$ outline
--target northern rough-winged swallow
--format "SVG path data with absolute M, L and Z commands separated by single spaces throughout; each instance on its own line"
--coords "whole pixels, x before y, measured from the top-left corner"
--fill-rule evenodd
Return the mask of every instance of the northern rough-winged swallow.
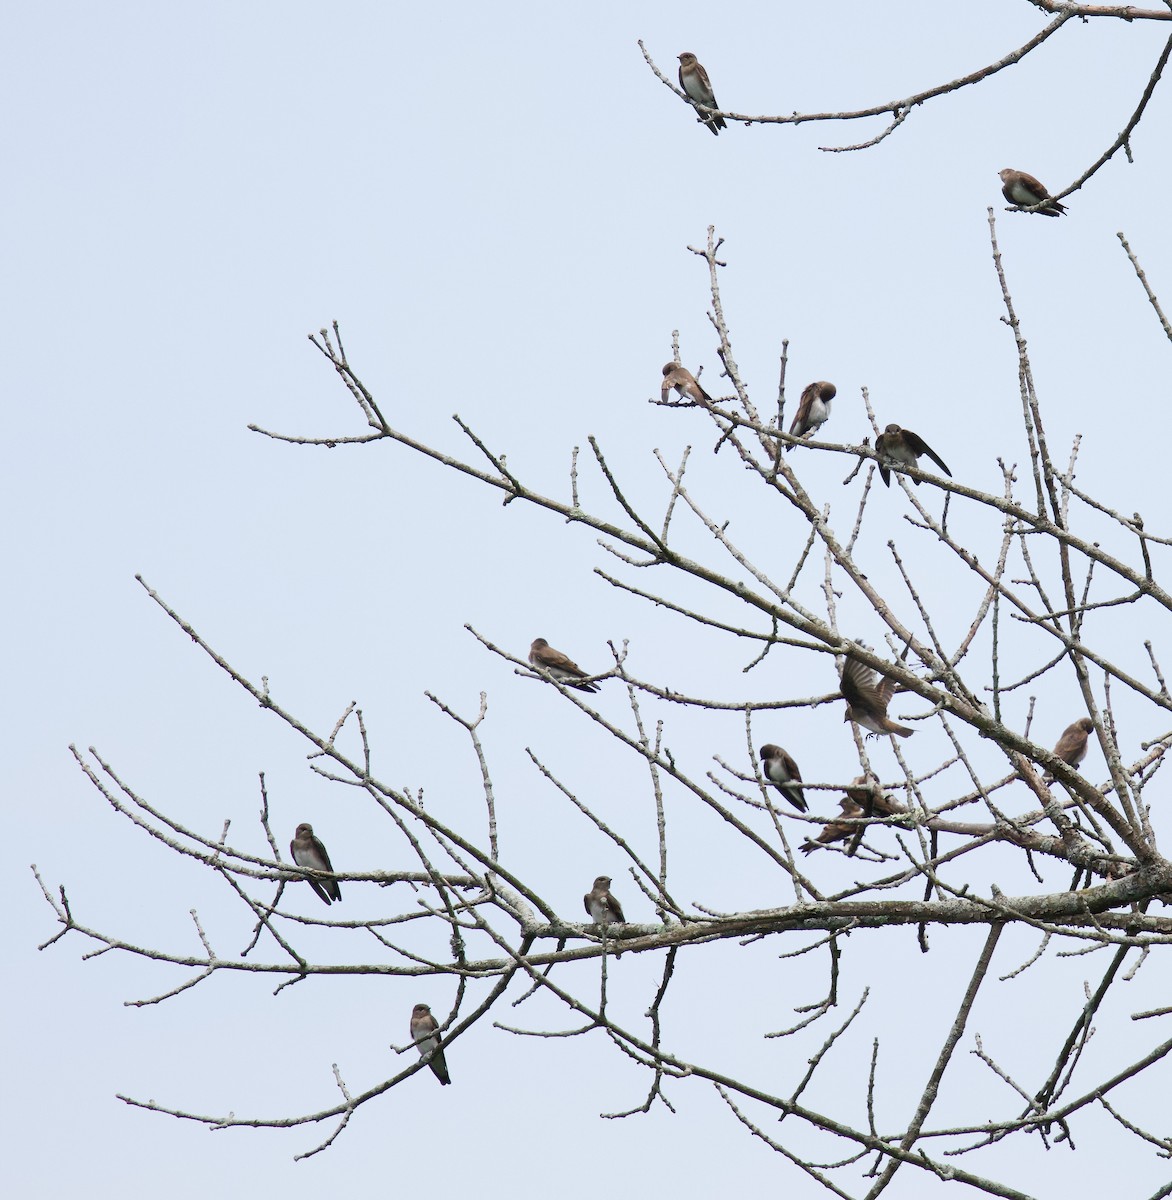
M 850 799 L 848 794 L 840 800 L 841 818 L 827 823 L 814 838 L 805 840 L 800 847 L 802 853 L 808 854 L 822 846 L 851 838 L 861 827 L 846 821 L 865 817 L 864 809 Z
M 599 690 L 594 682 L 579 682 L 587 677 L 587 673 L 564 654 L 551 647 L 544 638 L 537 638 L 533 642 L 527 659 L 535 671 L 548 673 L 553 679 L 569 687 L 592 693 Z
M 814 839 L 807 839 L 799 848 L 807 855 L 821 846 L 862 836 L 863 826 L 850 822 L 874 816 L 888 816 L 901 810 L 891 797 L 882 793 L 877 784 L 868 784 L 865 777 L 859 775 L 846 790 L 845 797 L 840 800 L 841 816 L 827 824 Z M 846 852 L 853 853 L 856 848 L 853 844 Z
M 436 1032 L 438 1023 L 432 1014 L 429 1006 L 425 1004 L 416 1004 L 413 1009 L 410 1021 L 411 1036 L 421 1056 L 431 1053 L 429 1065 L 443 1086 L 451 1083 L 440 1037 Z
M 663 381 L 661 385 L 661 401 L 667 401 L 670 392 L 673 388 L 681 398 L 700 404 L 713 404 L 714 402 L 691 372 L 681 365 L 670 361 L 663 368 Z
M 682 88 L 694 103 L 713 109 L 719 109 L 719 105 L 714 95 L 706 70 L 698 61 L 695 55 L 689 52 L 679 54 L 679 81 Z M 716 135 L 727 125 L 721 116 L 707 116 L 700 114 L 705 125 Z
M 1088 738 L 1094 727 L 1092 720 L 1084 717 L 1074 722 L 1064 730 L 1053 750 L 1054 756 L 1076 769 L 1086 757 L 1088 750 Z
M 296 827 L 294 839 L 290 842 L 290 850 L 293 860 L 298 866 L 324 872 L 332 872 L 333 868 L 328 854 L 323 844 L 314 834 L 312 824 L 302 823 Z M 335 901 L 341 901 L 339 881 L 332 878 L 317 878 L 306 874 L 306 879 L 315 893 L 328 905 Z
M 835 384 L 825 381 L 816 381 L 805 388 L 801 395 L 798 409 L 789 431 L 790 435 L 796 437 L 808 437 L 814 434 L 829 418 L 831 411 L 831 402 L 836 394 Z M 792 449 L 794 443 L 787 443 L 786 450 Z
M 877 734 L 891 733 L 903 737 L 909 736 L 915 731 L 890 720 L 887 715 L 887 709 L 896 687 L 895 681 L 886 675 L 880 680 L 875 671 L 863 663 L 848 656 L 841 677 L 841 693 L 848 705 L 843 719 L 852 721 Z
M 596 924 L 605 925 L 617 923 L 625 923 L 625 918 L 620 904 L 610 892 L 611 877 L 600 876 L 595 879 L 592 890 L 584 896 L 584 905 L 587 912 Z
M 1028 207 L 1049 201 L 1044 207 L 1034 210 L 1044 215 L 1056 217 L 1066 212 L 1066 206 L 1050 198 L 1050 193 L 1040 181 L 1026 172 L 1008 168 L 1000 171 L 999 176 L 1003 183 L 1002 192 L 1005 199 L 1014 205 Z
M 808 807 L 801 784 L 802 777 L 795 761 L 784 749 L 774 744 L 766 744 L 761 747 L 759 752 L 765 775 L 778 789 L 795 808 L 802 812 L 808 811 Z
M 918 467 L 918 457 L 925 454 L 951 479 L 951 473 L 948 467 L 923 439 L 913 432 L 902 428 L 897 424 L 888 424 L 876 440 L 875 448 L 879 459 L 879 470 L 885 486 L 890 486 L 890 464 Z M 920 480 L 912 480 L 918 487 Z

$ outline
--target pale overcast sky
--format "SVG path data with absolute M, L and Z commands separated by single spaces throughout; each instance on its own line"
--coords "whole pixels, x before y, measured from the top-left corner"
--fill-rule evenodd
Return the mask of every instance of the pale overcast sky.
M 986 210 L 991 204 L 1057 458 L 1082 434 L 1079 485 L 1167 534 L 1167 422 L 1172 352 L 1114 235 L 1124 230 L 1168 307 L 1172 302 L 1172 85 L 1166 80 L 1133 140 L 1134 164 L 1117 157 L 1053 220 L 1005 212 L 996 171 L 1012 165 L 1062 189 L 1100 154 L 1131 115 L 1169 26 L 1074 22 L 1020 66 L 919 109 L 881 146 L 855 154 L 818 151 L 877 134 L 882 122 L 728 129 L 715 139 L 646 68 L 637 38 L 672 77 L 682 49 L 698 54 L 724 107 L 750 113 L 839 110 L 895 99 L 997 60 L 1047 21 L 1025 1 L 660 4 L 26 4 L 9 8 L 0 56 L 6 213 L 0 296 L 4 333 L 8 798 L 4 1125 L 11 1195 L 308 1196 L 348 1187 L 440 1196 L 816 1194 L 695 1081 L 669 1092 L 680 1112 L 600 1121 L 643 1100 L 647 1078 L 599 1038 L 537 1042 L 479 1025 L 449 1050 L 450 1089 L 423 1072 L 361 1110 L 330 1152 L 296 1162 L 327 1130 L 217 1132 L 124 1106 L 116 1092 L 208 1113 L 289 1116 L 334 1104 L 333 1063 L 356 1092 L 396 1073 L 413 1003 L 447 1012 L 453 987 L 391 979 L 314 979 L 272 997 L 272 979 L 221 976 L 160 1006 L 126 1007 L 178 984 L 183 974 L 112 953 L 87 962 L 79 935 L 37 952 L 57 928 L 28 867 L 67 889 L 77 920 L 138 943 L 198 953 L 193 907 L 223 957 L 239 955 L 249 928 L 221 882 L 168 853 L 112 811 L 67 752 L 93 746 L 143 798 L 187 824 L 261 853 L 258 774 L 265 771 L 277 835 L 312 820 L 341 870 L 410 868 L 385 817 L 308 771 L 305 745 L 237 688 L 152 604 L 133 577 L 139 572 L 228 659 L 322 733 L 353 699 L 365 710 L 378 773 L 479 832 L 484 804 L 467 739 L 424 698 L 425 688 L 470 715 L 483 689 L 504 856 L 571 920 L 595 874 L 609 872 L 632 920 L 651 919 L 615 851 L 532 768 L 527 745 L 650 856 L 656 833 L 645 773 L 556 695 L 479 648 L 464 623 L 522 656 L 538 634 L 598 671 L 626 638 L 636 673 L 688 693 L 724 699 L 831 691 L 833 677 L 785 661 L 745 678 L 749 652 L 613 590 L 591 571 L 616 568 L 587 532 L 500 498 L 390 444 L 329 450 L 285 446 L 248 432 L 248 423 L 313 437 L 366 432 L 355 404 L 305 336 L 337 318 L 352 362 L 392 423 L 451 452 L 476 457 L 449 418 L 456 412 L 537 489 L 568 497 L 570 451 L 595 434 L 634 500 L 660 513 L 667 491 L 653 448 L 673 464 L 691 443 L 696 497 L 783 578 L 806 534 L 750 483 L 698 414 L 651 407 L 676 328 L 685 362 L 721 391 L 704 264 L 690 253 L 713 223 L 725 240 L 724 302 L 740 367 L 767 412 L 788 338 L 791 399 L 813 378 L 839 386 L 829 437 L 856 442 L 868 432 L 861 399 L 927 438 L 960 479 L 999 492 L 998 457 L 1025 465 L 1014 350 L 991 261 Z M 788 1094 L 823 1038 L 761 1040 L 822 994 L 825 961 L 779 959 L 789 940 L 682 954 L 666 1032 L 671 1048 Z M 846 943 L 842 1016 L 872 984 L 868 1030 L 817 1081 L 812 1106 L 843 1102 L 861 1122 L 871 1035 L 883 1028 L 887 1100 L 911 1112 L 983 937 L 937 930 L 928 956 L 901 930 Z M 670 793 L 673 883 L 684 901 L 726 910 L 785 904 L 793 890 L 740 857 L 717 821 Z M 1008 1145 L 980 1167 L 1040 1194 L 1147 1195 L 1170 1176 L 1167 1164 L 1106 1133 L 1096 1154 Z M 995 988 L 970 1025 L 1033 1080 L 1049 1063 L 1105 956 L 1068 960 L 1057 1012 L 1031 1010 L 1031 976 Z M 1139 974 L 1087 1056 L 1088 1080 L 1168 1035 L 1125 1014 L 1167 1002 L 1162 962 Z M 839 706 L 758 726 L 798 751 L 808 779 L 836 780 L 855 772 Z M 743 721 L 648 708 L 700 779 L 715 753 L 747 769 Z M 899 489 L 873 496 L 861 562 L 895 593 L 887 536 L 927 573 L 935 569 L 898 516 L 908 508 Z M 807 454 L 806 483 L 848 529 L 859 497 L 845 459 Z M 612 963 L 611 1002 L 635 1024 L 649 1003 L 662 960 Z M 1077 713 L 1056 681 L 1039 685 L 1035 732 L 1047 745 Z M 497 1018 L 546 1029 L 575 1023 L 543 998 Z M 387 895 L 350 885 L 339 918 L 379 913 Z M 1168 1067 L 1124 1096 L 1136 1112 L 1165 1101 Z M 925 595 L 952 633 L 953 583 L 925 573 Z M 826 853 L 810 864 L 831 887 L 846 886 L 857 864 Z M 878 641 L 873 615 L 845 600 L 843 631 Z M 1006 935 L 994 975 L 1029 957 L 1034 940 Z M 343 962 L 349 948 L 319 931 L 305 951 Z M 583 463 L 583 504 L 616 511 Z M 892 1189 L 903 1197 L 940 1192 L 907 1170 Z M 973 1113 L 946 1091 L 932 1123 Z M 688 599 L 697 589 L 642 575 L 635 582 Z M 1138 712 L 1128 745 L 1164 731 Z M 321 907 L 305 887 L 285 894 L 295 912 Z M 598 700 L 621 719 L 618 687 Z M 997 528 L 973 536 L 993 555 Z M 1121 1146 L 1132 1181 L 1118 1191 Z

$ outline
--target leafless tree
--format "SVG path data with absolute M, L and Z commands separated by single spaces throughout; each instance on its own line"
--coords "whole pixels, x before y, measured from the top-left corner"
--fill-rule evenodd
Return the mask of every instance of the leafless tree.
M 144 580 L 145 592 L 224 674 L 306 742 L 313 772 L 364 797 L 374 818 L 394 826 L 411 866 L 395 873 L 336 863 L 342 887 L 382 888 L 387 912 L 373 921 L 300 916 L 282 905 L 286 885 L 305 878 L 283 855 L 262 776 L 258 821 L 269 851 L 257 854 L 214 831 L 186 828 L 133 788 L 95 749 L 73 751 L 81 769 L 114 809 L 165 846 L 213 871 L 240 904 L 241 931 L 208 930 L 194 913 L 201 954 L 131 944 L 78 918 L 63 888 L 40 883 L 63 937 L 187 970 L 184 982 L 138 1003 L 157 1004 L 224 972 L 271 975 L 277 990 L 336 973 L 453 981 L 455 1000 L 439 1020 L 444 1047 L 468 1037 L 599 1037 L 647 1071 L 639 1103 L 606 1116 L 629 1118 L 709 1084 L 750 1132 L 835 1195 L 878 1195 L 901 1169 L 1012 1198 L 1026 1194 L 985 1167 L 1006 1138 L 1043 1148 L 1093 1139 L 1107 1123 L 1167 1157 L 1172 1143 L 1117 1094 L 1172 1052 L 1172 1037 L 1106 1065 L 1086 1051 L 1095 1028 L 1165 1015 L 1172 1008 L 1127 1014 L 1118 989 L 1172 938 L 1172 920 L 1153 910 L 1172 889 L 1172 863 L 1158 851 L 1147 792 L 1172 747 L 1172 728 L 1143 739 L 1136 730 L 1171 723 L 1172 703 L 1152 639 L 1144 636 L 1172 612 L 1154 560 L 1171 541 L 1076 486 L 1077 439 L 1063 464 L 1053 453 L 989 210 L 991 249 L 1018 371 L 1024 469 L 1005 459 L 999 493 L 911 465 L 886 462 L 906 509 L 897 536 L 874 483 L 882 424 L 862 394 L 872 432 L 855 444 L 787 433 L 787 343 L 781 346 L 778 388 L 767 398 L 739 370 L 722 306 L 720 239 L 691 249 L 706 272 L 719 381 L 699 397 L 655 393 L 665 423 L 710 440 L 723 481 L 719 490 L 697 478 L 691 445 L 676 462 L 656 453 L 663 494 L 656 510 L 634 502 L 597 440 L 572 455 L 566 496 L 544 495 L 457 415 L 470 456 L 417 441 L 362 382 L 335 324 L 310 339 L 351 395 L 367 429 L 310 438 L 252 426 L 258 434 L 298 447 L 347 447 L 361 469 L 387 454 L 420 454 L 503 498 L 595 532 L 609 564 L 593 568 L 608 584 L 722 648 L 733 686 L 754 694 L 728 699 L 688 695 L 638 673 L 630 646 L 614 643 L 595 696 L 531 669 L 523 648 L 497 646 L 490 631 L 469 630 L 482 649 L 557 696 L 568 722 L 593 723 L 626 753 L 656 817 L 653 840 L 610 825 L 590 802 L 587 778 L 561 778 L 534 747 L 528 753 L 553 797 L 597 827 L 629 870 L 613 884 L 633 921 L 599 927 L 512 868 L 497 831 L 498 793 L 481 733 L 490 700 L 471 715 L 429 696 L 461 733 L 484 800 L 477 827 L 452 828 L 413 794 L 376 773 L 362 708 L 350 704 L 329 730 L 313 730 L 261 681 L 249 680 Z M 689 1003 L 674 974 L 687 955 L 711 955 L 719 943 L 768 948 L 803 985 L 821 979 L 820 995 L 798 998 L 786 1027 L 747 1031 L 790 1048 L 772 1091 L 727 1068 L 715 1043 L 694 1054 L 668 1032 L 667 1019 Z M 847 664 L 856 675 L 873 670 L 915 741 L 843 729 L 854 756 L 834 778 L 804 780 L 808 812 L 799 812 L 762 772 L 758 751 L 777 723 L 844 708 L 840 679 Z M 849 970 L 850 951 L 902 928 L 920 949 L 924 975 L 959 992 L 943 1041 L 885 1057 L 890 1027 L 872 1014 L 871 988 Z M 724 839 L 708 851 L 759 882 L 760 906 L 722 912 L 718 894 L 681 895 L 672 826 L 691 810 L 713 814 Z M 338 1100 L 315 1112 L 274 1117 L 203 1114 L 123 1096 L 126 1103 L 217 1127 L 330 1125 L 306 1156 L 330 1147 L 355 1113 L 429 1064 L 411 1052 L 406 1067 L 356 1095 L 336 1068 Z M 1047 1066 L 973 1036 L 974 1013 L 1022 1003 L 1014 983 L 1028 977 L 1033 1010 L 1074 1015 L 1038 1031 Z M 703 761 L 673 748 L 676 719 L 738 723 L 743 751 Z M 298 946 L 305 925 L 358 929 L 379 960 L 315 963 Z M 619 1017 L 607 1002 L 617 958 L 656 965 L 640 1022 Z M 1050 748 L 1065 725 L 1087 716 L 1107 768 L 1099 781 Z M 1047 37 L 1076 15 L 1168 20 L 1166 13 L 1055 3 Z M 1072 1010 L 1064 956 L 1097 954 L 1107 960 Z M 949 1094 L 947 1119 L 938 1115 L 943 1084 L 976 1070 L 997 1090 Z M 1066 703 L 1034 723 L 1034 694 L 1058 680 Z M 572 1028 L 524 1018 L 541 997 L 566 1009 Z M 1172 328 L 1126 239 L 1119 238 L 1170 342 Z M 893 1073 L 917 1088 L 911 1109 L 886 1096 Z M 818 493 L 836 456 L 843 466 L 833 499 Z M 901 121 L 928 93 L 882 109 Z M 823 1082 L 849 1046 L 856 1067 Z M 1142 647 L 1140 667 L 1112 647 Z M 228 935 L 242 938 L 233 956 L 217 948 Z M 978 926 L 980 942 L 970 951 L 963 927 Z M 728 515 L 767 512 L 758 526 Z

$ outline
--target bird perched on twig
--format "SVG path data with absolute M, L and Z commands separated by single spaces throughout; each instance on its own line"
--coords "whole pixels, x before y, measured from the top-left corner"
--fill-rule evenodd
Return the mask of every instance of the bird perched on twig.
M 438 1024 L 427 1004 L 416 1004 L 413 1009 L 410 1021 L 410 1034 L 421 1056 L 431 1055 L 429 1065 L 442 1085 L 450 1085 L 451 1082 L 440 1038 L 437 1032 Z
M 626 923 L 621 905 L 610 892 L 611 878 L 606 876 L 600 876 L 595 879 L 592 890 L 583 896 L 585 909 L 595 923 L 601 925 Z
M 678 55 L 680 86 L 694 103 L 712 109 L 719 109 L 707 72 L 693 53 L 685 52 Z M 723 117 L 700 114 L 700 118 L 713 134 L 718 136 L 719 130 L 727 127 Z
M 807 386 L 802 392 L 797 411 L 789 431 L 792 437 L 809 438 L 829 419 L 831 411 L 831 402 L 836 394 L 836 386 L 828 381 L 817 381 Z M 787 451 L 793 448 L 793 443 L 788 443 L 786 447 Z
M 1087 756 L 1089 735 L 1094 729 L 1093 721 L 1089 718 L 1084 717 L 1069 725 L 1063 732 L 1053 750 L 1054 756 L 1076 769 Z
M 664 377 L 661 386 L 661 401 L 666 402 L 673 388 L 679 397 L 700 404 L 713 404 L 714 402 L 691 372 L 680 364 L 670 362 L 664 365 L 662 373 Z
M 854 821 L 865 816 L 864 810 L 847 795 L 840 799 L 841 818 L 827 823 L 815 837 L 806 839 L 800 847 L 802 853 L 809 854 L 822 846 L 851 838 L 860 828 Z
M 806 840 L 799 849 L 806 855 L 821 847 L 837 841 L 856 840 L 846 852 L 853 855 L 865 827 L 857 823 L 860 819 L 875 816 L 888 816 L 899 810 L 892 798 L 882 793 L 877 784 L 868 784 L 864 776 L 858 776 L 840 801 L 841 814 L 839 818 L 826 824 L 815 838 Z
M 890 486 L 890 465 L 918 467 L 918 457 L 925 454 L 951 479 L 951 472 L 944 462 L 923 439 L 913 432 L 902 428 L 897 424 L 888 424 L 876 440 L 875 448 L 878 456 L 880 473 L 885 486 Z M 917 487 L 921 481 L 913 480 Z
M 295 828 L 295 835 L 290 844 L 290 852 L 294 861 L 298 866 L 321 872 L 332 872 L 333 868 L 328 854 L 323 844 L 314 834 L 312 824 L 302 823 Z M 315 893 L 328 905 L 335 901 L 341 901 L 339 881 L 332 878 L 316 878 L 308 873 L 305 877 Z
M 563 653 L 551 647 L 544 638 L 536 638 L 531 645 L 528 660 L 535 671 L 548 674 L 551 678 L 566 686 L 593 693 L 599 690 L 594 682 L 578 682 L 587 678 L 587 673 Z
M 1009 203 L 1022 207 L 1031 207 L 1047 201 L 1045 206 L 1034 210 L 1043 215 L 1057 217 L 1066 212 L 1066 206 L 1050 198 L 1050 193 L 1040 181 L 1026 172 L 1008 168 L 1000 171 L 999 176 L 1002 181 L 1002 194 Z
M 765 775 L 795 808 L 802 812 L 809 811 L 801 785 L 802 777 L 795 761 L 783 748 L 774 744 L 766 744 L 761 747 L 759 752 Z
M 841 677 L 841 693 L 847 704 L 844 721 L 849 720 L 876 734 L 892 733 L 902 737 L 910 736 L 914 731 L 891 720 L 887 715 L 887 709 L 896 687 L 895 681 L 886 675 L 880 680 L 878 674 L 867 665 L 848 656 Z

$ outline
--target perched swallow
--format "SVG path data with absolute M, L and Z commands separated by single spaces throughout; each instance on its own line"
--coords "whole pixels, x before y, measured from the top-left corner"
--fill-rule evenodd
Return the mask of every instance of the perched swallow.
M 410 1031 L 421 1057 L 431 1054 L 429 1065 L 442 1085 L 449 1085 L 451 1082 L 440 1038 L 436 1032 L 438 1023 L 432 1014 L 429 1006 L 425 1004 L 416 1004 L 413 1009 L 410 1021 Z
M 536 671 L 548 673 L 553 679 L 569 687 L 592 693 L 599 690 L 595 683 L 590 682 L 582 683 L 577 681 L 587 677 L 587 673 L 564 654 L 551 647 L 544 638 L 537 638 L 532 643 L 528 658 L 529 663 Z
M 1043 215 L 1058 217 L 1066 211 L 1066 206 L 1050 198 L 1050 193 L 1036 178 L 1025 172 L 1008 168 L 1000 171 L 999 176 L 1002 181 L 1002 194 L 1009 203 L 1028 208 L 1048 200 L 1046 206 L 1035 210 Z
M 875 448 L 879 458 L 879 470 L 885 486 L 890 486 L 890 466 L 894 464 L 918 467 L 918 457 L 925 454 L 951 479 L 951 472 L 941 458 L 914 432 L 903 429 L 897 424 L 888 424 L 876 440 Z M 918 487 L 920 480 L 912 480 Z
M 874 815 L 887 816 L 905 810 L 890 796 L 882 793 L 877 783 L 868 783 L 864 776 L 858 776 L 846 790 L 846 797 L 855 805 L 861 809 L 862 815 L 869 817 Z
M 713 404 L 714 402 L 689 370 L 677 363 L 671 362 L 664 365 L 662 373 L 664 377 L 661 386 L 661 401 L 667 401 L 670 391 L 674 388 L 679 397 L 698 403 Z
M 766 744 L 760 748 L 759 754 L 762 761 L 764 774 L 778 789 L 795 808 L 802 812 L 809 811 L 801 785 L 802 776 L 794 759 L 782 748 L 774 744 Z
M 831 402 L 837 393 L 835 385 L 826 381 L 817 381 L 807 386 L 802 393 L 797 413 L 789 430 L 790 435 L 796 437 L 810 437 L 830 418 Z M 792 449 L 793 443 L 788 443 L 786 449 Z
M 679 81 L 682 88 L 694 103 L 713 109 L 719 109 L 719 105 L 714 95 L 706 70 L 697 60 L 696 56 L 688 51 L 677 56 L 680 63 L 679 74 Z M 700 114 L 703 121 L 715 136 L 719 131 L 727 126 L 721 116 L 707 116 Z
M 293 860 L 298 866 L 324 872 L 332 872 L 333 868 L 328 854 L 323 844 L 314 834 L 312 824 L 302 823 L 296 827 L 294 839 L 290 842 L 290 850 Z M 339 881 L 332 878 L 319 879 L 307 874 L 306 878 L 314 892 L 328 905 L 335 901 L 341 901 Z
M 849 839 L 859 830 L 860 826 L 846 821 L 861 818 L 866 815 L 862 808 L 847 795 L 840 800 L 841 818 L 825 825 L 815 838 L 806 840 L 800 847 L 802 853 L 808 854 L 822 846 Z
M 1088 738 L 1094 727 L 1092 720 L 1084 717 L 1073 723 L 1064 730 L 1053 750 L 1054 756 L 1076 769 L 1086 757 L 1088 752 Z
M 902 737 L 910 736 L 914 731 L 891 720 L 887 715 L 887 709 L 896 687 L 895 681 L 885 675 L 881 682 L 875 671 L 868 666 L 848 656 L 841 677 L 841 694 L 848 704 L 843 721 L 850 720 L 876 734 L 892 733 Z
M 617 923 L 625 923 L 625 918 L 620 904 L 610 892 L 611 877 L 600 876 L 595 879 L 592 891 L 584 896 L 584 907 L 595 924 L 606 925 Z
M 808 854 L 824 845 L 861 837 L 864 827 L 853 822 L 874 816 L 888 816 L 903 810 L 891 797 L 882 793 L 876 784 L 868 784 L 864 776 L 858 776 L 840 801 L 841 814 L 839 818 L 828 823 L 814 839 L 808 839 L 799 847 L 804 854 Z M 853 845 L 846 850 L 851 855 L 857 847 Z

